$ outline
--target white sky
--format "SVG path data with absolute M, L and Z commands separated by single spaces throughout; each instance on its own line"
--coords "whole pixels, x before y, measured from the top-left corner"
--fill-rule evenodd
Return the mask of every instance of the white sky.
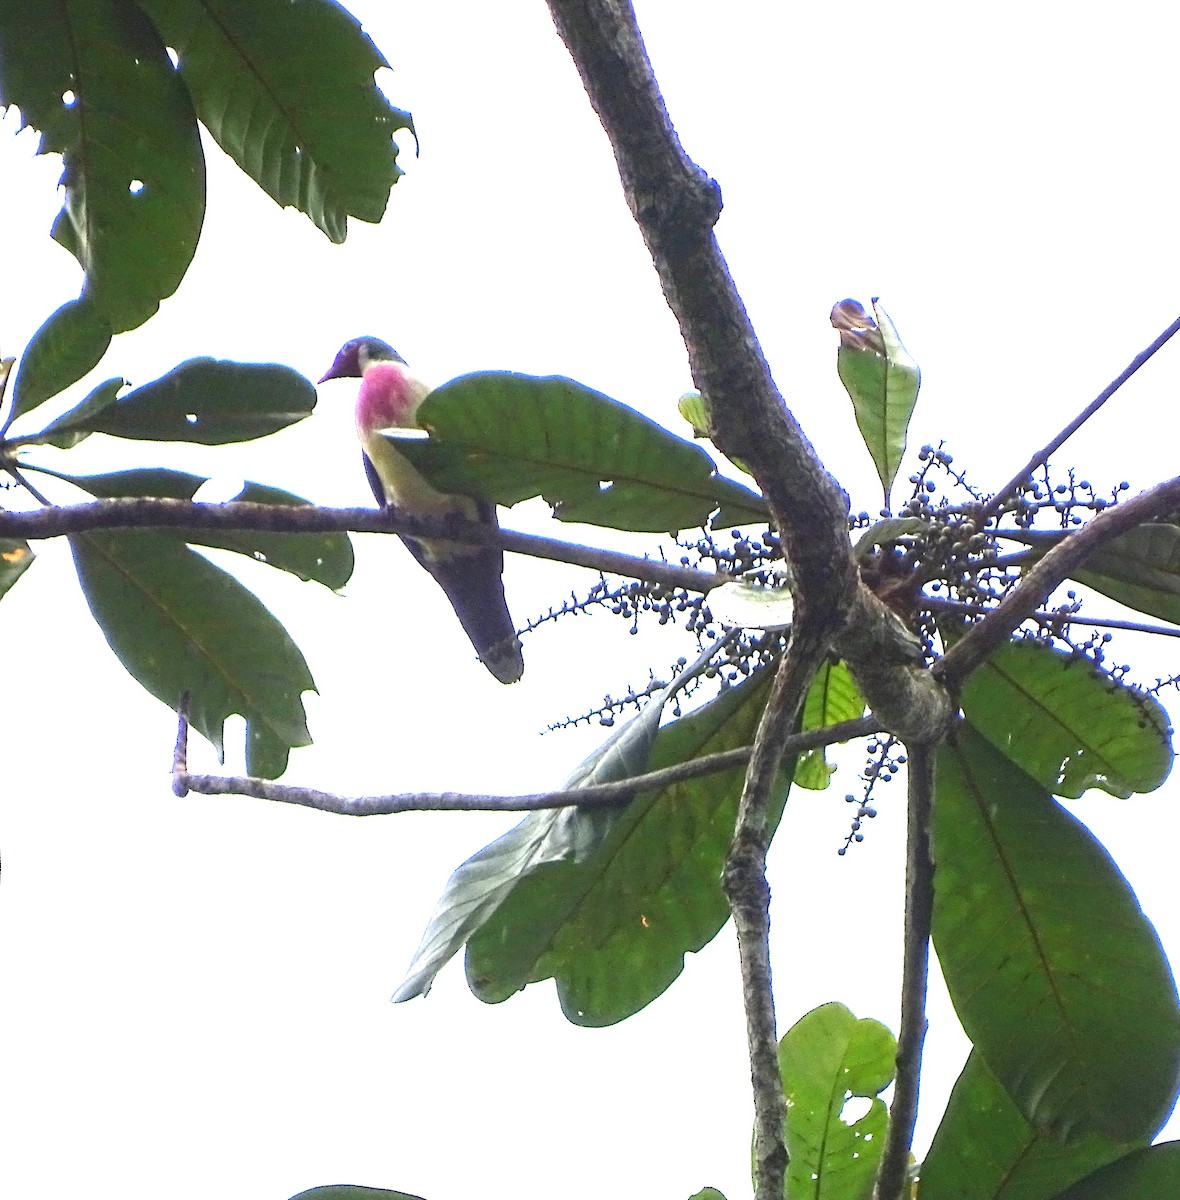
M 562 1019 L 550 983 L 490 1008 L 472 998 L 455 963 L 424 1002 L 388 1004 L 449 871 L 514 820 L 462 815 L 345 819 L 238 799 L 172 798 L 167 785 L 174 718 L 123 674 L 84 609 L 64 546 L 43 544 L 30 574 L 4 599 L 6 784 L 0 802 L 0 1024 L 7 1032 L 0 1103 L 0 1193 L 279 1200 L 317 1183 L 358 1182 L 449 1200 L 465 1196 L 688 1196 L 706 1184 L 747 1195 L 750 1108 L 735 950 L 727 928 L 644 1013 L 610 1030 L 577 1030 Z M 785 395 L 858 509 L 877 507 L 875 482 L 835 373 L 834 300 L 880 295 L 925 375 L 910 445 L 944 436 L 978 486 L 996 486 L 1178 314 L 1174 134 L 1176 13 L 1165 6 L 831 6 L 680 0 L 638 6 L 670 110 L 690 153 L 721 182 L 726 208 L 717 231 Z M 691 385 L 681 344 L 621 195 L 608 146 L 541 3 L 357 4 L 354 8 L 394 66 L 390 97 L 414 113 L 422 142 L 380 228 L 355 225 L 345 248 L 331 247 L 302 216 L 279 212 L 210 146 L 210 211 L 197 260 L 178 293 L 144 329 L 118 339 L 99 371 L 145 382 L 194 354 L 286 362 L 317 378 L 344 339 L 367 332 L 388 339 L 428 378 L 492 367 L 569 374 L 677 428 L 675 399 Z M 632 640 L 607 617 L 553 625 L 527 640 L 524 683 L 504 690 L 478 665 L 436 587 L 392 540 L 364 539 L 344 597 L 260 569 L 241 570 L 303 645 L 321 693 L 308 699 L 316 748 L 295 752 L 286 779 L 346 792 L 428 789 L 531 791 L 559 782 L 602 732 L 537 736 L 550 719 L 584 709 L 688 649 L 683 639 Z M 795 793 L 771 857 L 776 985 L 781 1028 L 829 998 L 896 1027 L 903 817 L 899 783 L 857 851 L 838 859 L 859 759 L 849 760 L 826 793 Z M 89 440 L 60 465 L 95 470 L 160 462 L 280 483 L 328 505 L 368 502 L 350 426 L 350 385 L 334 385 L 314 419 L 263 444 L 203 452 Z M 13 354 L 80 282 L 74 261 L 48 240 L 58 170 L 5 122 L 0 141 L 5 262 L 0 349 Z M 1178 346 L 1145 370 L 1063 455 L 1099 483 L 1148 484 L 1173 473 Z M 1074 806 L 1108 842 L 1173 956 L 1180 953 L 1170 818 L 1175 786 L 1125 803 L 1100 795 Z M 935 983 L 920 1139 L 924 1150 L 966 1049 Z M 574 569 L 510 558 L 505 581 L 520 622 L 589 580 Z M 1123 651 L 1149 680 L 1177 664 L 1129 641 Z M 505 524 L 587 539 L 526 506 Z M 193 750 L 194 769 L 215 767 L 204 744 Z

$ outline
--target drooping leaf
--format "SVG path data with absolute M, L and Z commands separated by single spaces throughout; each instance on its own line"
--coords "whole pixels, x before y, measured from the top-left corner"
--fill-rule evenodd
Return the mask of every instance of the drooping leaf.
M 281 364 L 245 363 L 197 358 L 184 362 L 165 375 L 116 399 L 100 387 L 77 407 L 51 424 L 46 431 L 55 437 L 96 432 L 129 439 L 187 442 L 210 445 L 252 440 L 275 432 L 308 417 L 316 405 L 315 387 L 301 374 Z
M 467 943 L 467 977 L 474 994 L 488 1002 L 500 1002 L 532 982 L 554 977 L 563 1012 L 574 1023 L 590 1026 L 608 1025 L 632 1015 L 669 987 L 683 969 L 685 953 L 698 951 L 716 935 L 729 916 L 721 884 L 722 867 L 731 840 L 744 771 L 739 767 L 634 798 L 601 837 L 575 809 L 562 833 L 567 853 L 522 874 L 506 901 Z M 655 769 L 752 742 L 770 676 L 765 670 L 705 706 L 659 730 L 648 767 Z M 787 762 L 775 801 L 774 821 L 781 813 L 793 764 Z
M 252 0 L 248 5 L 232 0 L 141 0 L 141 6 L 179 56 L 179 68 L 201 119 L 225 152 L 279 204 L 300 209 L 334 242 L 344 242 L 349 214 L 375 224 L 384 214 L 390 189 L 400 174 L 393 134 L 400 129 L 414 130 L 410 115 L 391 106 L 375 83 L 374 72 L 389 65 L 352 15 L 331 0 Z
M 702 526 L 717 508 L 716 526 L 766 521 L 766 509 L 759 494 L 717 475 L 712 461 L 702 448 L 673 434 L 628 407 L 571 380 L 558 377 L 535 377 L 503 372 L 481 372 L 456 379 L 431 392 L 418 411 L 419 422 L 432 434 L 429 439 L 394 438 L 395 446 L 441 491 L 479 496 L 507 506 L 541 494 L 553 507 L 557 519 L 646 532 L 668 532 Z
M 885 494 L 886 503 L 904 453 L 909 422 L 915 406 L 920 384 L 920 371 L 915 361 L 908 355 L 889 316 L 874 297 L 872 317 L 854 300 L 843 300 L 832 311 L 832 323 L 840 332 L 837 367 L 839 377 L 852 400 L 858 427 L 873 460 Z
M 1066 1144 L 1038 1132 L 1024 1118 L 976 1052 L 971 1054 L 957 1082 L 921 1170 L 921 1200 L 1044 1200 L 1103 1165 L 1125 1154 L 1130 1147 L 1097 1134 L 1087 1134 Z
M 300 651 L 286 631 L 251 592 L 173 536 L 144 530 L 81 533 L 70 537 L 76 569 L 90 609 L 117 657 L 144 688 L 173 709 L 188 692 L 190 721 L 221 753 L 224 720 L 237 713 L 247 721 L 246 767 L 253 776 L 276 777 L 285 769 L 290 748 L 310 744 L 301 694 L 314 688 L 314 682 Z
M 184 529 L 166 534 L 188 543 L 229 550 L 335 590 L 342 588 L 351 576 L 354 564 L 352 543 L 346 533 L 270 533 L 265 531 Z M 59 476 L 99 498 L 137 496 L 191 500 L 207 479 L 201 476 L 161 468 L 131 470 L 91 476 Z M 305 506 L 308 501 L 287 491 L 248 481 L 233 500 L 288 506 Z
M 1054 1200 L 1163 1200 L 1180 1194 L 1180 1142 L 1170 1141 L 1140 1150 L 1102 1168 L 1058 1195 Z
M 803 708 L 801 732 L 819 729 L 848 720 L 855 720 L 864 714 L 866 705 L 847 666 L 842 662 L 828 662 L 821 667 L 810 687 Z M 794 781 L 801 786 L 813 790 L 824 790 L 828 785 L 834 768 L 827 763 L 824 749 L 816 749 L 800 756 L 796 767 Z
M 357 1185 L 325 1185 L 304 1191 L 291 1198 L 291 1200 L 423 1200 L 418 1196 L 403 1192 Z
M 532 811 L 522 822 L 461 865 L 450 877 L 404 979 L 393 998 L 398 1003 L 427 993 L 439 971 L 510 896 L 522 876 L 548 863 L 591 855 L 617 821 L 619 808 L 599 808 L 580 810 L 561 809 Z M 613 733 L 602 745 L 573 771 L 563 787 L 568 789 L 629 778 L 645 770 L 665 704 L 678 684 L 674 680 L 644 706 L 639 714 Z
M 893 1079 L 896 1041 L 885 1025 L 867 1018 L 858 1020 L 850 1010 L 840 1003 L 829 1003 L 812 1010 L 792 1026 L 779 1043 L 779 1061 L 787 1103 L 785 1131 L 789 1157 L 787 1193 L 793 1200 L 866 1200 L 871 1194 L 888 1121 L 888 1111 L 878 1095 Z M 855 1120 L 846 1122 L 842 1114 L 849 1095 L 870 1100 L 868 1111 Z
M 966 723 L 938 753 L 933 828 L 935 871 L 934 942 L 952 999 L 967 1035 L 1024 1116 L 1037 1131 L 1061 1139 L 1095 1133 L 1123 1143 L 1150 1138 L 1172 1106 L 1180 1067 L 1180 1019 L 1175 984 L 1158 938 L 1127 883 L 1101 844 L 1036 782 Z
M 14 403 L 9 420 L 28 412 L 83 377 L 99 362 L 109 345 L 112 335 L 110 324 L 87 296 L 62 306 L 43 323 L 24 350 L 14 387 Z
M 89 0 L 85 3 L 28 4 L 20 0 L 6 0 L 0 6 L 0 104 L 19 106 L 23 122 L 42 131 L 41 151 L 63 154 L 65 204 L 53 228 L 53 237 L 77 258 L 86 275 L 82 298 L 116 333 L 138 327 L 158 310 L 160 300 L 174 293 L 192 258 L 203 219 L 205 194 L 204 161 L 189 93 L 173 67 L 159 35 L 135 4 L 114 0 Z M 79 329 L 86 315 L 72 331 L 75 348 L 66 357 L 76 363 L 92 355 L 100 337 L 97 328 Z
M 1081 656 L 1071 656 L 1031 640 L 1005 644 L 971 675 L 961 693 L 961 705 L 973 727 L 1041 785 L 1061 796 L 1074 799 L 1093 787 L 1123 798 L 1160 787 L 1169 774 L 1173 759 L 1167 713 L 1154 698 L 1133 687 L 1114 681 Z
M 28 543 L 20 539 L 0 538 L 0 597 L 7 593 L 33 561 L 35 555 Z

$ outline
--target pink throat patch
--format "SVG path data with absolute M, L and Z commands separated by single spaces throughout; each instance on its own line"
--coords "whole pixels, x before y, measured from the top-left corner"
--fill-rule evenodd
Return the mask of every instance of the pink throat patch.
M 370 364 L 364 373 L 358 393 L 356 408 L 356 422 L 359 432 L 366 433 L 385 428 L 414 427 L 415 415 L 422 398 L 422 389 L 415 379 L 408 378 L 403 365 L 396 362 L 379 362 Z

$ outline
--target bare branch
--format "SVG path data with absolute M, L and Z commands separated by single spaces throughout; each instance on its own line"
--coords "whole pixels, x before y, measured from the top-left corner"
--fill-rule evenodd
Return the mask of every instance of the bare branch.
M 1180 477 L 1175 477 L 1144 492 L 1132 499 L 1107 508 L 1052 549 L 1024 575 L 1020 582 L 983 621 L 977 622 L 934 668 L 934 672 L 951 691 L 957 690 L 970 673 L 1024 621 L 1033 616 L 1055 588 L 1074 573 L 1094 551 L 1136 526 L 1176 510 L 1180 505 Z
M 417 537 L 437 537 L 499 547 L 514 553 L 571 564 L 675 588 L 705 593 L 726 580 L 723 575 L 549 538 L 497 529 L 455 518 L 412 517 L 389 510 L 278 505 L 236 501 L 217 504 L 139 497 L 110 499 L 27 512 L 0 511 L 0 537 L 43 539 L 93 530 L 136 528 L 218 531 L 259 531 L 285 533 L 363 532 L 408 534 Z
M 930 940 L 934 897 L 934 866 L 931 853 L 930 828 L 933 801 L 935 746 L 917 743 L 907 746 L 908 814 L 905 916 L 901 1006 L 894 1090 L 887 1133 L 873 1193 L 874 1200 L 904 1200 L 909 1158 L 917 1115 L 923 1043 L 928 1024 L 925 1013 Z
M 797 623 L 787 652 L 780 664 L 755 737 L 739 807 L 735 833 L 725 866 L 724 887 L 733 914 L 739 949 L 755 1112 L 754 1133 L 755 1200 L 780 1200 L 784 1193 L 788 1156 L 784 1138 L 785 1102 L 777 1051 L 777 1037 L 769 948 L 769 913 L 770 891 L 765 871 L 772 801 L 783 758 L 794 739 L 789 736 L 811 681 L 827 650 L 822 635 L 807 634 Z
M 1147 633 L 1155 636 L 1180 637 L 1180 628 L 1152 623 L 1110 618 L 1085 617 L 1074 613 L 1064 613 L 1041 609 L 1032 613 L 1031 618 L 1041 622 L 1080 625 L 1129 632 Z M 923 601 L 930 609 L 982 617 L 989 615 L 992 609 L 973 603 L 928 597 Z
M 1179 317 L 1146 348 L 1137 355 L 1118 377 L 1111 382 L 1082 412 L 1043 447 L 1035 453 L 1023 467 L 997 492 L 983 509 L 984 520 L 994 516 L 999 512 L 1005 501 L 1013 496 L 1038 467 L 1046 465 L 1050 456 L 1087 421 L 1145 364 L 1180 330 Z
M 638 792 L 662 789 L 691 779 L 733 768 L 749 760 L 750 746 L 708 755 L 617 782 L 517 796 L 503 796 L 457 793 L 413 793 L 376 796 L 348 797 L 309 788 L 286 785 L 255 777 L 189 775 L 186 767 L 187 719 L 180 713 L 176 755 L 173 764 L 173 792 L 180 797 L 192 792 L 208 795 L 241 795 L 349 816 L 372 816 L 414 811 L 527 811 L 577 806 L 604 807 L 626 803 Z M 797 735 L 787 741 L 792 753 L 798 753 L 880 732 L 880 725 L 871 718 L 860 718 Z

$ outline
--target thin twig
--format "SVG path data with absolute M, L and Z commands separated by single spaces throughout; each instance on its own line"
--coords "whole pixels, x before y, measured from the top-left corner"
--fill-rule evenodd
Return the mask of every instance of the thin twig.
M 1087 421 L 1144 365 L 1180 330 L 1180 318 L 1176 318 L 1147 348 L 1137 354 L 1131 362 L 1082 412 L 1043 447 L 997 492 L 983 509 L 984 521 L 995 516 L 1006 501 L 1020 489 L 1038 467 L 1046 465 L 1050 456 Z
M 1051 623 L 1067 622 L 1073 624 L 1131 632 L 1140 632 L 1159 636 L 1180 637 L 1180 628 L 1163 626 L 1150 623 L 1110 618 L 1085 617 L 1071 613 L 1056 612 L 1042 609 L 1030 614 L 1030 619 Z M 973 616 L 986 617 L 995 609 L 978 604 L 928 597 L 924 602 L 929 608 L 936 611 L 957 612 Z
M 228 532 L 255 531 L 301 534 L 341 532 L 396 533 L 422 537 L 440 537 L 502 548 L 510 552 L 581 566 L 605 573 L 630 577 L 672 588 L 706 592 L 726 581 L 726 576 L 654 560 L 450 518 L 411 517 L 388 510 L 279 505 L 237 501 L 216 504 L 167 499 L 137 497 L 109 499 L 74 505 L 54 506 L 31 512 L 0 511 L 0 537 L 42 539 L 101 529 L 166 529 Z
M 1033 616 L 1053 590 L 1074 573 L 1091 554 L 1120 535 L 1137 526 L 1174 510 L 1180 505 L 1180 477 L 1175 477 L 1144 492 L 1132 499 L 1106 509 L 1052 549 L 1029 570 L 986 619 L 975 624 L 933 668 L 934 673 L 951 691 L 955 691 L 972 671 L 1024 621 Z
M 602 807 L 628 802 L 637 792 L 655 790 L 745 764 L 751 755 L 750 746 L 704 756 L 620 781 L 518 796 L 504 796 L 458 793 L 417 793 L 348 797 L 314 789 L 282 784 L 251 776 L 188 775 L 182 752 L 188 721 L 181 714 L 173 772 L 173 791 L 181 796 L 191 792 L 208 795 L 240 795 L 350 816 L 384 815 L 414 811 L 527 811 L 575 806 Z M 793 754 L 877 733 L 881 727 L 873 718 L 867 717 L 800 734 L 787 741 Z
M 923 1043 L 927 1028 L 925 1006 L 934 893 L 934 866 L 931 854 L 930 837 L 936 748 L 926 744 L 907 745 L 908 811 L 905 915 L 901 1005 L 894 1089 L 887 1132 L 873 1194 L 874 1200 L 903 1200 L 908 1176 L 908 1165 L 917 1115 Z
M 805 633 L 797 623 L 788 651 L 779 666 L 755 737 L 739 807 L 735 835 L 725 864 L 724 887 L 733 916 L 739 948 L 754 1106 L 754 1168 L 756 1200 L 782 1200 L 788 1161 L 784 1132 L 786 1109 L 777 1050 L 777 1036 L 769 947 L 769 913 L 770 891 L 765 871 L 772 802 L 783 757 L 796 740 L 786 733 L 793 725 L 807 689 L 826 650 L 821 636 Z

